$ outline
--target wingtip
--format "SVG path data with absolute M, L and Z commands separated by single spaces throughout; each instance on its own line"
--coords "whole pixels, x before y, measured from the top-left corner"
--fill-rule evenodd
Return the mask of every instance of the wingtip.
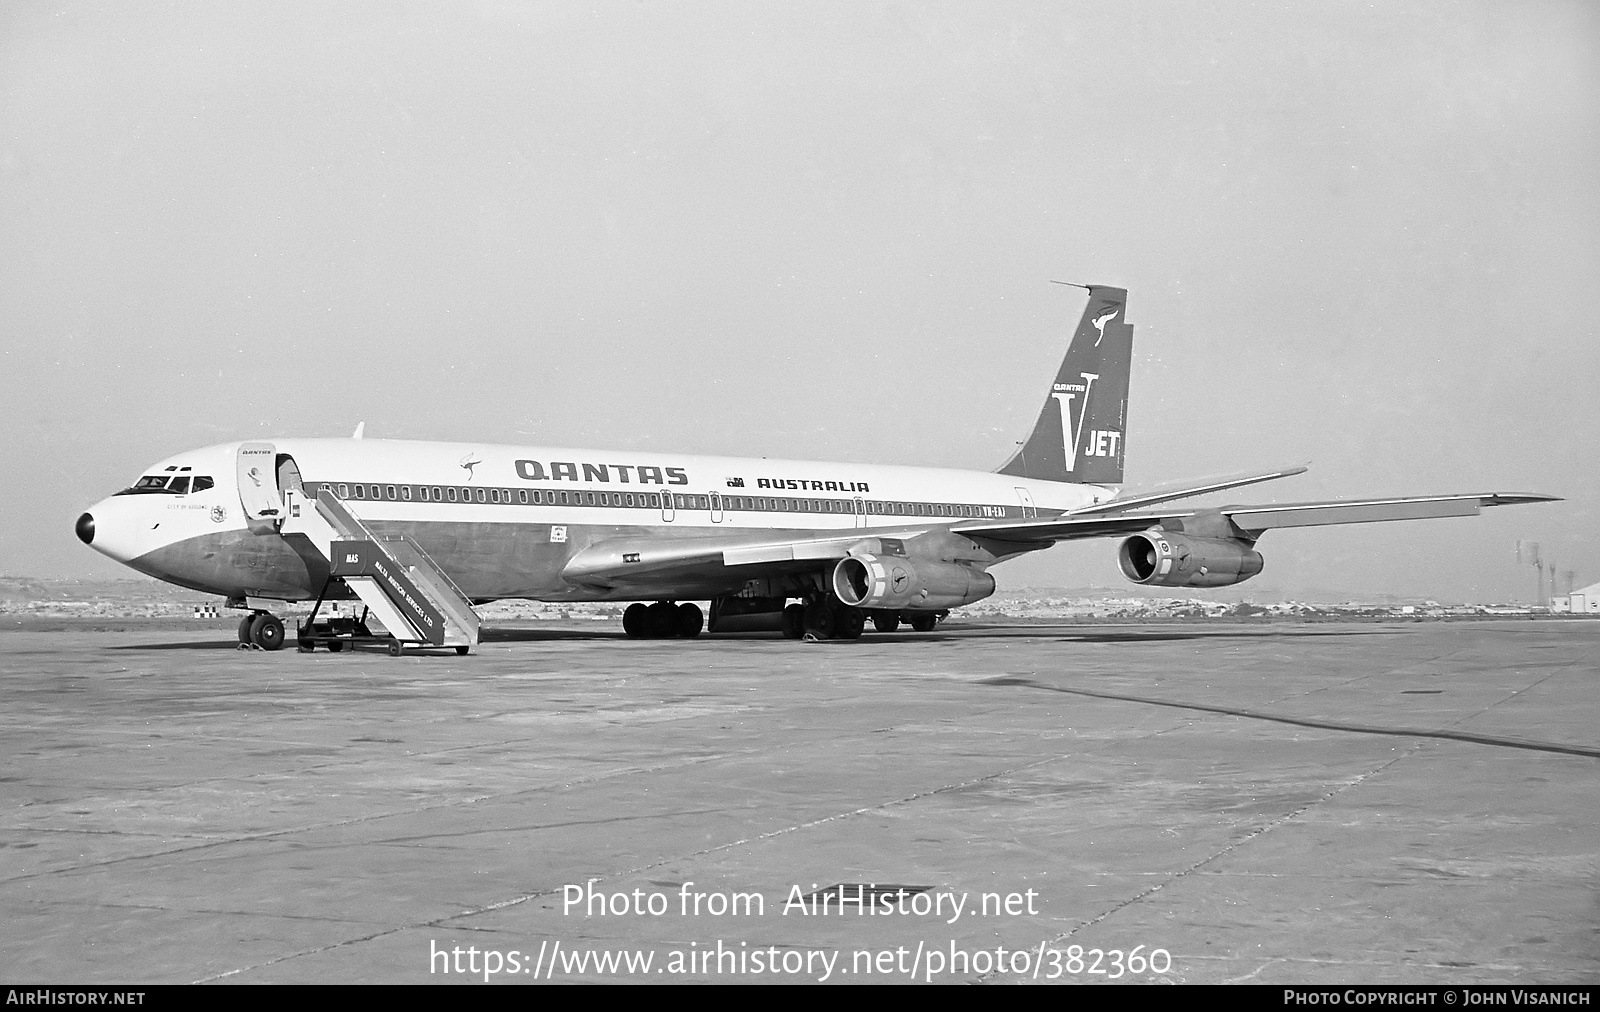
M 1309 471 L 1311 467 L 1311 461 L 1300 463 L 1284 464 L 1258 472 L 1248 472 L 1279 477 L 1293 476 Z

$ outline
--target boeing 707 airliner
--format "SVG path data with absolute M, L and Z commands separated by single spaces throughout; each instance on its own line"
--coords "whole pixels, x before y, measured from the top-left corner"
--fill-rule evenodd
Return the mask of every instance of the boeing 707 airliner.
M 856 638 L 869 620 L 878 631 L 929 630 L 951 610 L 994 593 L 993 565 L 1064 540 L 1117 537 L 1120 570 L 1135 584 L 1170 587 L 1219 587 L 1243 582 L 1263 570 L 1257 540 L 1272 528 L 1474 515 L 1484 507 L 1553 500 L 1547 495 L 1488 493 L 1197 508 L 1169 505 L 1194 496 L 1301 473 L 1303 466 L 1259 471 L 1131 493 L 1122 491 L 1132 334 L 1123 289 L 1087 285 L 1088 302 L 1031 433 L 1013 457 L 993 472 L 468 443 L 310 438 L 225 443 L 179 454 L 152 465 L 129 487 L 92 506 L 75 524 L 81 541 L 136 570 L 242 608 L 240 643 L 276 650 L 287 636 L 273 609 L 294 601 L 318 602 L 296 633 L 301 650 L 380 637 L 398 654 L 403 645 L 452 647 L 465 654 L 477 640 L 476 604 L 498 599 L 629 602 L 623 628 L 632 637 L 693 637 L 708 625 L 697 602 L 709 602 L 709 630 L 771 629 L 793 638 Z M 360 621 L 315 622 L 323 601 L 357 599 L 365 606 Z

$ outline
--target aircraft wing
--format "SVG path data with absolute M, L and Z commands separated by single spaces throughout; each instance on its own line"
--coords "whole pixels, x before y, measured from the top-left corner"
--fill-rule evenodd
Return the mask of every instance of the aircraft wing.
M 912 537 L 931 529 L 931 524 L 901 531 L 889 530 L 820 532 L 812 537 L 774 538 L 771 533 L 759 532 L 669 540 L 649 539 L 621 539 L 596 543 L 574 554 L 562 571 L 568 581 L 606 586 L 648 582 L 669 576 L 721 574 L 734 567 L 750 567 L 751 575 L 814 568 L 817 561 L 844 558 L 853 546 L 881 537 Z
M 769 571 L 810 567 L 789 565 L 844 557 L 867 537 L 911 538 L 935 529 L 950 529 L 947 521 L 927 522 L 896 528 L 875 528 L 870 531 L 821 532 L 811 537 L 776 539 L 760 532 L 672 540 L 626 539 L 597 543 L 577 553 L 564 568 L 562 576 L 571 581 L 610 586 L 687 573 L 707 574 L 727 567 L 762 567 Z M 1031 521 L 1024 525 L 999 523 L 997 531 L 1017 527 L 1022 537 L 993 536 L 998 540 L 1036 541 L 1038 548 L 1059 539 L 1101 536 L 1145 529 L 1169 514 L 1128 514 L 1136 507 L 1189 497 L 1303 473 L 1307 466 L 1295 466 L 1165 484 L 1118 497 L 1074 512 L 1075 522 L 1062 529 L 1071 533 L 1052 534 L 1038 528 L 1042 525 L 1054 529 L 1061 521 Z M 971 525 L 957 525 L 954 529 L 964 531 Z M 989 527 L 979 525 L 988 537 Z
M 626 538 L 596 542 L 573 554 L 561 572 L 566 581 L 613 588 L 634 584 L 652 584 L 668 578 L 707 583 L 724 582 L 734 574 L 746 579 L 819 568 L 817 563 L 846 558 L 852 550 L 883 551 L 882 542 L 906 541 L 932 532 L 949 531 L 952 520 L 926 517 L 919 522 L 866 529 L 819 531 L 813 535 L 785 536 L 763 531 L 744 531 L 676 539 Z
M 1168 521 L 1208 515 L 1225 517 L 1241 536 L 1254 538 L 1267 529 L 1477 515 L 1486 507 L 1560 500 L 1557 496 L 1529 493 L 1472 493 L 1466 494 L 1325 501 L 1282 504 L 1242 505 L 1174 510 L 1141 510 L 1107 513 L 1078 511 L 1063 516 L 1015 521 L 977 521 L 953 524 L 950 529 L 956 533 L 994 541 L 1035 545 L 1041 543 L 1133 533 Z
M 620 539 L 596 543 L 574 554 L 562 571 L 568 581 L 606 587 L 647 584 L 667 578 L 698 578 L 711 582 L 724 581 L 736 572 L 750 577 L 816 568 L 819 562 L 847 557 L 852 549 L 884 539 L 910 539 L 939 529 L 992 543 L 1002 553 L 1039 549 L 1059 541 L 1126 535 L 1167 522 L 1202 517 L 1226 517 L 1226 536 L 1253 538 L 1272 528 L 1477 515 L 1484 507 L 1557 500 L 1549 495 L 1517 493 L 1478 493 L 1470 494 L 1159 510 L 1102 511 L 1106 504 L 1062 516 L 1014 521 L 926 522 L 895 527 L 823 532 L 810 536 L 774 538 L 769 532 L 755 532 L 675 539 Z

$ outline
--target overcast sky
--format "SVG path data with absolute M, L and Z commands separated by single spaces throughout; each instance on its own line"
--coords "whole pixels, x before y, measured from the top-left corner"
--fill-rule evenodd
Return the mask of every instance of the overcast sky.
M 1225 497 L 1236 501 L 1504 489 L 1563 494 L 1565 503 L 1490 511 L 1484 518 L 1269 533 L 1262 586 L 1491 600 L 1533 596 L 1533 570 L 1514 561 L 1517 540 L 1535 540 L 1582 584 L 1600 580 L 1600 327 L 1600 7 L 1591 3 L 1152 3 L 50 4 L 11 0 L 0 16 L 0 573 L 49 576 L 133 575 L 75 541 L 75 516 L 160 457 L 202 444 L 267 435 L 346 435 L 363 419 L 368 435 L 996 468 L 1032 426 L 1084 296 L 1049 279 L 1127 286 L 1136 350 L 1127 440 L 1130 485 L 1310 460 L 1310 475 Z M 1063 547 L 995 570 L 1001 586 L 1117 584 L 1113 542 Z

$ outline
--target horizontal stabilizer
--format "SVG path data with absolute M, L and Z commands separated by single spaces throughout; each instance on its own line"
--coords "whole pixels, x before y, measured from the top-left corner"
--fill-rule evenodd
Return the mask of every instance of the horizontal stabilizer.
M 1308 471 L 1308 465 L 1297 465 L 1264 472 L 1244 472 L 1232 475 L 1169 483 L 1132 493 L 1124 493 L 1109 501 L 1072 511 L 1073 517 L 1125 512 L 1130 509 L 1211 493 L 1228 489 L 1297 475 Z

